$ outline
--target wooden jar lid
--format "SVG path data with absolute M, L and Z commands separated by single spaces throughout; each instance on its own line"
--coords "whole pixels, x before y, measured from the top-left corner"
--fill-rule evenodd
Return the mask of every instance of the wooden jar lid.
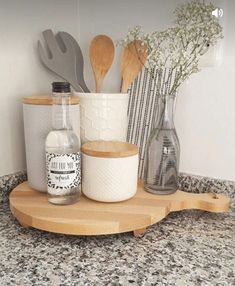
M 37 105 L 52 105 L 52 96 L 50 95 L 46 95 L 48 96 L 34 96 L 24 97 L 22 101 L 24 104 Z M 79 97 L 77 96 L 71 96 L 71 105 L 75 105 L 79 104 Z
M 110 158 L 114 158 L 127 157 L 132 156 L 138 154 L 138 146 L 127 142 L 113 141 L 93 141 L 84 144 L 81 149 L 84 154 L 94 157 Z

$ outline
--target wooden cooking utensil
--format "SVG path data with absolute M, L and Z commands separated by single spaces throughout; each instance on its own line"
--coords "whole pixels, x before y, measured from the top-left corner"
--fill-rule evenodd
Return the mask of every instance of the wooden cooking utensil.
M 121 60 L 121 68 L 122 82 L 122 86 L 121 90 L 124 94 L 127 90 L 130 85 L 135 79 L 142 69 L 144 65 L 148 55 L 147 52 L 147 48 L 145 45 L 141 45 L 141 41 L 136 40 L 131 42 L 124 48 L 124 49 Z
M 114 45 L 112 39 L 105 35 L 97 35 L 92 41 L 90 45 L 89 53 L 91 65 L 94 73 L 96 86 L 96 91 L 98 94 L 101 90 L 102 83 L 105 76 L 112 64 L 114 56 Z

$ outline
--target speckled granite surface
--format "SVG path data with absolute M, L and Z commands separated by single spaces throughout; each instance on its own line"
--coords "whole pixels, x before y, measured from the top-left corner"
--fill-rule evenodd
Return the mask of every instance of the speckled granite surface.
M 140 238 L 134 238 L 132 233 L 106 236 L 80 237 L 54 234 L 32 229 L 23 229 L 11 215 L 6 198 L 10 188 L 4 188 L 5 184 L 0 183 L 2 194 L 0 213 L 0 286 L 11 285 L 51 285 L 55 286 L 86 285 L 162 285 L 190 286 L 195 285 L 226 285 L 230 286 L 235 285 L 235 216 L 233 212 L 225 214 L 213 214 L 201 211 L 185 211 L 171 214 L 164 220 L 149 228 L 144 237 Z M 192 176 L 181 175 L 180 182 L 183 190 L 205 191 L 209 188 L 219 192 L 225 192 L 231 196 L 234 202 L 234 183 L 220 181 Z
M 27 176 L 26 171 L 21 171 L 23 172 L 17 172 L 17 173 L 4 176 L 0 177 L 0 203 L 3 203 L 8 201 L 8 196 L 11 190 L 21 183 L 27 180 Z

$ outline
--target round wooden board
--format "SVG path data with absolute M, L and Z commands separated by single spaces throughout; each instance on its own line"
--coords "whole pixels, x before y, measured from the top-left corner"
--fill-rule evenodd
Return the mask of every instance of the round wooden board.
M 93 201 L 82 195 L 80 201 L 73 205 L 63 206 L 52 205 L 47 201 L 47 197 L 45 193 L 38 192 L 30 188 L 26 181 L 15 188 L 10 195 L 10 206 L 12 213 L 23 226 L 28 227 L 32 227 L 51 232 L 76 235 L 94 235 L 111 234 L 132 231 L 137 235 L 142 234 L 147 227 L 163 219 L 169 212 L 187 209 L 200 209 L 213 212 L 224 212 L 228 210 L 229 206 L 229 198 L 222 195 L 216 195 L 217 199 L 211 194 L 196 194 L 179 191 L 171 195 L 160 196 L 151 194 L 144 191 L 141 183 L 139 184 L 137 194 L 131 199 L 123 202 L 113 203 L 104 203 Z

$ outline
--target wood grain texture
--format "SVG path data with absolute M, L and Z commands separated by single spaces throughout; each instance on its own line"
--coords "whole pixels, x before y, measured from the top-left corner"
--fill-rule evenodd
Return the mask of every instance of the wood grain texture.
M 130 143 L 118 141 L 93 141 L 84 144 L 81 149 L 83 153 L 89 156 L 95 157 L 110 158 L 116 158 L 127 157 L 132 156 L 138 154 L 138 146 Z
M 24 104 L 37 105 L 52 105 L 52 96 L 50 95 L 47 95 L 43 96 L 34 96 L 24 97 L 22 100 L 22 101 Z M 70 103 L 71 105 L 75 105 L 79 104 L 79 97 L 77 96 L 71 96 L 71 100 Z
M 102 83 L 104 78 L 111 66 L 114 58 L 114 45 L 112 39 L 105 35 L 97 35 L 92 41 L 90 45 L 89 52 L 89 54 L 90 60 L 94 75 L 96 84 L 96 91 L 97 93 L 101 92 Z
M 139 41 L 135 40 L 135 41 L 130 42 L 124 49 L 121 60 L 121 64 L 122 86 L 122 92 L 127 92 L 128 88 L 138 75 L 142 69 L 144 65 L 148 55 L 147 52 L 147 47 L 141 44 L 141 41 Z
M 38 192 L 30 188 L 26 181 L 15 188 L 10 195 L 10 206 L 12 213 L 19 221 L 24 226 L 32 227 L 51 232 L 78 235 L 96 235 L 120 233 L 124 232 L 133 231 L 136 236 L 142 235 L 145 228 L 152 225 L 161 220 L 171 212 L 186 209 L 199 209 L 214 212 L 223 212 L 228 211 L 229 205 L 229 199 L 225 196 L 218 194 L 216 199 L 212 198 L 210 194 L 196 194 L 179 191 L 172 195 L 160 196 L 151 194 L 144 191 L 142 184 L 139 184 L 137 194 L 131 199 L 123 202 L 115 203 L 102 203 L 91 200 L 82 195 L 80 201 L 74 205 L 62 206 L 53 205 L 48 202 L 46 194 Z

